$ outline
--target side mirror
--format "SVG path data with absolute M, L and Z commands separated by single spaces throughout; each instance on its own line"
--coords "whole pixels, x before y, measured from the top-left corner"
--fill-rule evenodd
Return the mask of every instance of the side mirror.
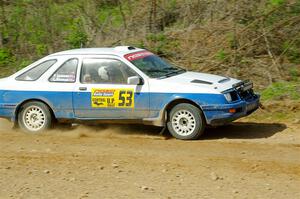
M 144 83 L 142 78 L 137 76 L 131 76 L 133 77 L 128 77 L 127 83 L 131 85 L 143 85 Z

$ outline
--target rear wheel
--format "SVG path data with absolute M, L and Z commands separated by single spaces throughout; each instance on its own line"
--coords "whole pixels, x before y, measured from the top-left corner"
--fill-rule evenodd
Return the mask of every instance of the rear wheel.
M 33 101 L 34 102 L 29 102 L 23 105 L 20 110 L 18 116 L 18 124 L 21 129 L 26 132 L 31 133 L 39 133 L 50 128 L 52 123 L 52 117 L 51 113 L 49 109 L 45 104 L 41 102 Z
M 177 105 L 171 110 L 168 123 L 167 122 L 168 129 L 173 136 L 179 139 L 188 140 L 197 139 L 203 134 L 205 127 L 205 123 L 203 115 L 200 109 L 193 105 L 187 103 L 183 103 Z

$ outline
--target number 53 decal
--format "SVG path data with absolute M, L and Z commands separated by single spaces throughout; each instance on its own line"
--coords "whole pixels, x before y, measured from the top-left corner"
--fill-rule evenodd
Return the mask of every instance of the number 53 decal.
M 133 103 L 133 91 L 131 90 L 120 90 L 119 95 L 119 102 L 118 106 L 121 107 L 132 107 Z
M 91 98 L 91 104 L 93 108 L 134 108 L 134 89 L 100 89 L 94 88 L 92 89 Z

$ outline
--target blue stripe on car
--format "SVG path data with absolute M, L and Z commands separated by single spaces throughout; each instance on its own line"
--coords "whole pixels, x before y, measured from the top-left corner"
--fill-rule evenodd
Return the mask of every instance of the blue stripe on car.
M 0 117 L 15 119 L 15 108 L 23 102 L 32 99 L 44 101 L 46 103 L 51 107 L 57 119 L 93 118 L 110 119 L 133 119 L 154 118 L 158 117 L 161 110 L 166 107 L 166 105 L 176 99 L 188 99 L 199 105 L 202 109 L 206 118 L 207 123 L 208 123 L 217 118 L 232 117 L 232 114 L 228 113 L 228 109 L 241 107 L 244 109 L 247 104 L 245 101 L 241 101 L 231 104 L 228 103 L 222 94 L 185 93 L 135 93 L 135 109 L 115 108 L 91 108 L 91 92 L 66 92 L 44 91 L 1 91 L 0 104 Z M 75 111 L 73 109 L 73 103 L 74 107 Z

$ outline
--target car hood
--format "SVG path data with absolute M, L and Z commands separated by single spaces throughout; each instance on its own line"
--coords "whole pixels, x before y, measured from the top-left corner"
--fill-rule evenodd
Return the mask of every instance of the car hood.
M 162 80 L 171 83 L 181 84 L 195 86 L 206 88 L 211 88 L 220 92 L 227 90 L 232 88 L 233 84 L 235 84 L 239 82 L 241 82 L 241 80 L 239 80 L 227 77 L 216 75 L 204 73 L 192 72 L 186 72 L 181 74 L 167 78 L 166 78 Z

